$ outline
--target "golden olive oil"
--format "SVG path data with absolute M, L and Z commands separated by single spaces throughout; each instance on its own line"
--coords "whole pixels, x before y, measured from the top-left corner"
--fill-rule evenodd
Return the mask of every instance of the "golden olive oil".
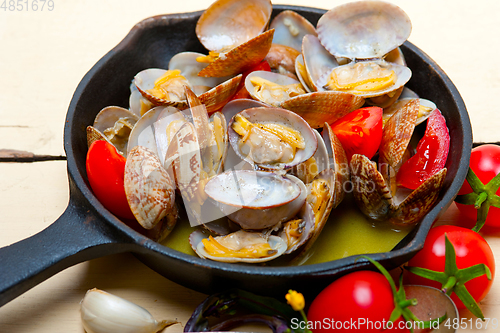
M 405 227 L 398 227 L 388 223 L 372 221 L 363 215 L 356 206 L 351 194 L 347 196 L 337 209 L 333 210 L 321 234 L 306 255 L 299 261 L 294 261 L 294 264 L 304 265 L 326 262 L 354 255 L 385 252 L 390 251 L 410 232 L 413 226 Z M 162 244 L 166 246 L 186 254 L 195 255 L 189 244 L 189 234 L 196 229 L 191 227 L 187 218 L 182 215 L 172 232 Z M 289 265 L 294 256 L 291 255 L 266 264 L 272 266 Z

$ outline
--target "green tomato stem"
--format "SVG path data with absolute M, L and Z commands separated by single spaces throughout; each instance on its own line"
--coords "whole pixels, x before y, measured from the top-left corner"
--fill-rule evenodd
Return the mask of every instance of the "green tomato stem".
M 477 277 L 484 275 L 489 279 L 491 279 L 491 272 L 487 266 L 483 264 L 479 264 L 461 269 L 458 268 L 456 262 L 456 253 L 453 245 L 445 233 L 445 267 L 444 272 L 439 272 L 417 267 L 407 267 L 408 270 L 416 275 L 442 283 L 442 291 L 450 296 L 454 292 L 467 308 L 477 317 L 483 319 L 484 317 L 478 305 L 468 291 L 464 284 L 468 281 Z
M 441 290 L 449 296 L 451 295 L 457 282 L 457 280 L 455 276 L 449 276 L 447 282 L 443 285 Z
M 479 209 L 483 203 L 484 202 L 488 199 L 488 194 L 485 192 L 481 192 L 478 196 L 476 200 L 474 205 L 476 209 Z
M 406 308 L 410 306 L 414 306 L 418 303 L 416 298 L 411 299 L 402 301 L 399 301 L 398 304 L 401 308 Z
M 471 193 L 457 196 L 456 202 L 468 205 L 473 205 L 477 210 L 477 220 L 476 225 L 471 229 L 477 233 L 485 224 L 489 209 L 490 206 L 492 206 L 500 208 L 500 197 L 496 193 L 500 186 L 500 173 L 498 174 L 485 185 L 480 180 L 471 168 L 469 168 L 466 178 L 466 180 L 474 192 Z

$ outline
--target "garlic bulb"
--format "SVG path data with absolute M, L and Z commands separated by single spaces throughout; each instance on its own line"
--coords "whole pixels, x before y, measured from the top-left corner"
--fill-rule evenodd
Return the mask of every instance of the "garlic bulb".
M 129 301 L 101 290 L 95 288 L 87 291 L 86 295 L 81 302 L 81 316 L 84 329 L 88 333 L 113 333 L 117 332 L 124 333 L 154 333 L 176 323 L 176 321 L 166 320 L 159 322 L 145 309 Z

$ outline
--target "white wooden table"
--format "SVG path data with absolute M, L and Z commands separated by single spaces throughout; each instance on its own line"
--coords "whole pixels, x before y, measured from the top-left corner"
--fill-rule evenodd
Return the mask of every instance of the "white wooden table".
M 82 77 L 103 55 L 120 41 L 134 24 L 149 16 L 204 9 L 210 5 L 211 0 L 147 0 L 143 1 L 97 0 L 81 1 L 53 0 L 53 10 L 49 11 L 48 4 L 41 12 L 41 4 L 38 0 L 38 11 L 26 10 L 9 10 L 10 1 L 0 0 L 0 6 L 5 3 L 5 9 L 0 7 L 0 149 L 14 149 L 55 156 L 63 155 L 63 129 L 67 109 L 73 93 Z M 413 30 L 409 40 L 423 50 L 440 65 L 456 85 L 467 105 L 472 122 L 475 142 L 500 142 L 499 121 L 497 114 L 498 94 L 500 84 L 499 47 L 497 14 L 500 10 L 500 2 L 493 0 L 470 1 L 462 0 L 391 0 L 406 11 L 413 23 Z M 81 263 L 62 272 L 42 283 L 0 309 L 0 332 L 83 332 L 79 314 L 79 302 L 87 289 L 95 287 L 109 291 L 147 308 L 158 318 L 176 318 L 184 324 L 194 309 L 206 296 L 175 284 L 146 267 L 130 254 L 120 254 Z M 30 163 L 0 163 L 0 246 L 5 246 L 33 235 L 50 225 L 64 210 L 68 201 L 68 185 L 65 160 Z M 492 290 L 480 304 L 486 317 L 500 319 L 500 282 L 495 281 Z M 328 9 L 346 1 L 306 0 L 273 1 L 275 2 Z M 500 260 L 500 240 L 497 235 L 486 235 L 487 240 Z M 457 218 L 457 212 L 453 204 L 442 220 L 446 222 Z M 166 331 L 181 332 L 183 327 L 175 326 Z

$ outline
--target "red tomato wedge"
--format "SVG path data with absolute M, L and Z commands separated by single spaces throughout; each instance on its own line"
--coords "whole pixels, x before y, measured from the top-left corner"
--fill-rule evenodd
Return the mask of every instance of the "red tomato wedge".
M 236 93 L 231 99 L 232 100 L 245 98 L 246 99 L 250 99 L 252 98 L 248 92 L 245 87 L 245 80 L 248 75 L 252 72 L 257 71 L 271 71 L 271 69 L 267 61 L 263 60 L 262 62 L 254 66 L 242 73 L 242 78 L 239 85 L 238 89 Z
M 449 133 L 445 119 L 437 108 L 432 113 L 428 119 L 425 133 L 423 137 L 419 142 L 416 149 L 416 154 L 403 164 L 397 174 L 397 181 L 399 185 L 411 189 L 415 189 L 426 180 L 442 169 L 445 165 L 449 150 L 450 142 Z
M 383 109 L 379 107 L 366 107 L 355 110 L 334 122 L 331 126 L 333 131 L 339 139 L 345 151 L 349 162 L 354 154 L 360 154 L 364 155 L 370 159 L 375 155 L 381 143 L 383 124 L 382 117 Z
M 91 144 L 87 153 L 86 164 L 86 169 L 89 182 L 93 192 L 102 204 L 110 211 L 117 216 L 127 219 L 136 219 L 130 209 L 126 196 L 124 188 L 124 175 L 126 158 L 120 155 L 114 146 L 107 142 L 100 140 Z

